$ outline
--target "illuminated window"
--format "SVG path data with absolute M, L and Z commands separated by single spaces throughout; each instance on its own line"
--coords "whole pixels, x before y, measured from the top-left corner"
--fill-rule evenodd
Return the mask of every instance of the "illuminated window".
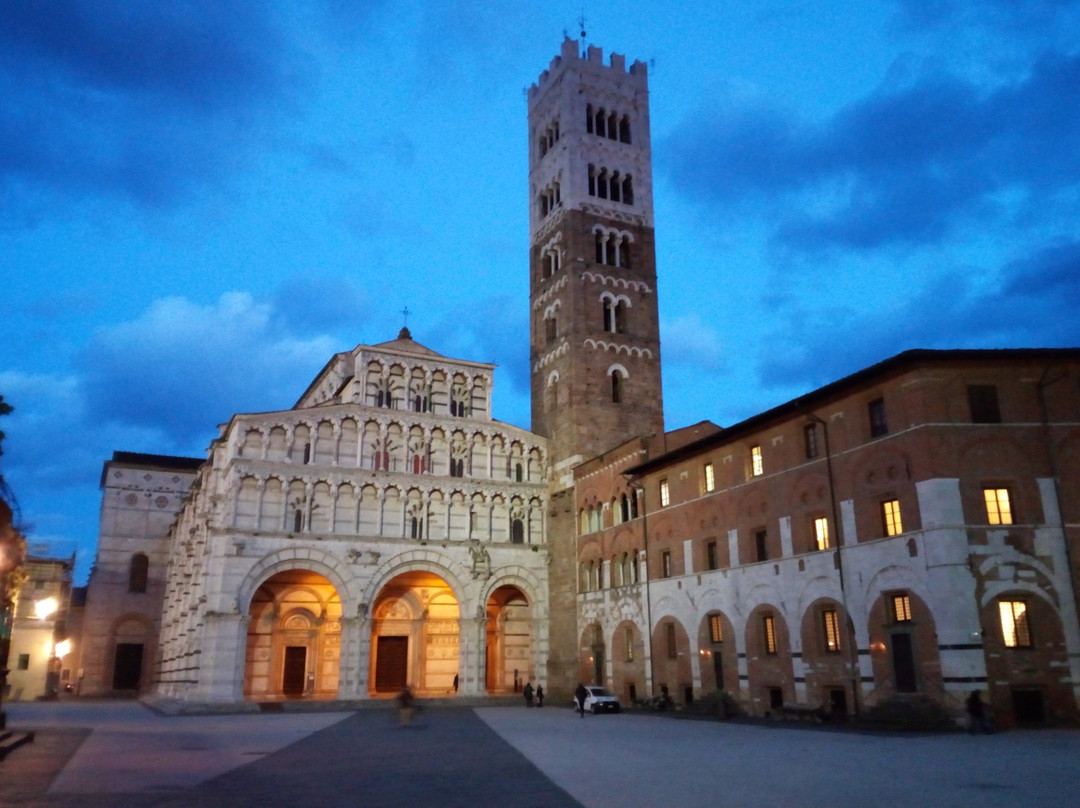
M 763 618 L 763 636 L 765 649 L 765 653 L 769 655 L 775 655 L 777 652 L 777 643 L 775 629 L 775 621 L 773 615 L 765 615 Z
M 894 622 L 899 623 L 910 622 L 912 618 L 911 613 L 911 605 L 909 595 L 905 593 L 900 593 L 891 595 L 892 617 Z
M 704 490 L 707 493 L 715 490 L 715 483 L 714 468 L 712 463 L 706 463 L 703 468 Z
M 624 633 L 625 637 L 625 661 L 629 662 L 634 660 L 633 635 L 632 628 L 627 627 Z
M 999 608 L 1003 638 L 1006 646 L 1012 648 L 1029 647 L 1033 646 L 1030 630 L 1027 605 L 1025 601 L 999 601 Z
M 671 568 L 671 564 L 672 560 L 670 551 L 663 551 L 661 556 L 662 566 L 662 577 L 666 578 L 671 576 L 672 573 Z
M 1001 418 L 996 385 L 969 385 L 967 389 L 970 413 L 972 423 L 1001 423 Z
M 896 536 L 903 532 L 899 503 L 897 499 L 882 501 L 881 506 L 884 531 L 886 536 Z
M 871 437 L 879 437 L 888 434 L 888 428 L 886 418 L 885 403 L 883 398 L 878 398 L 868 403 L 868 412 Z
M 715 644 L 723 642 L 723 637 L 721 617 L 719 614 L 714 614 L 709 616 L 710 642 Z
M 818 445 L 817 424 L 812 423 L 804 426 L 804 437 L 805 455 L 807 459 L 817 458 L 819 452 Z
M 1008 525 L 1013 524 L 1013 516 L 1008 488 L 984 488 L 983 490 L 987 513 L 988 523 L 992 525 Z
M 672 623 L 666 623 L 666 636 L 668 657 L 673 659 L 677 657 L 677 646 L 675 625 Z
M 717 543 L 712 541 L 707 543 L 706 548 L 706 554 L 707 570 L 716 570 L 718 567 Z
M 822 612 L 825 647 L 826 651 L 831 652 L 839 652 L 840 648 L 840 635 L 838 617 L 836 609 L 827 609 Z
M 763 464 L 762 451 L 760 445 L 751 446 L 751 470 L 752 476 L 761 476 L 763 473 Z
M 828 521 L 826 517 L 818 517 L 813 520 L 813 528 L 815 545 L 817 550 L 821 550 L 828 549 L 830 545 Z
M 659 487 L 660 501 L 661 507 L 667 507 L 670 503 L 670 492 L 668 480 L 660 480 Z

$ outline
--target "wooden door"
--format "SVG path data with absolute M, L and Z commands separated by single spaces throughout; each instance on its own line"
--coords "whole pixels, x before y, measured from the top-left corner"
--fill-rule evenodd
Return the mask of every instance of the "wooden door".
M 379 636 L 377 642 L 377 651 L 375 681 L 375 692 L 396 692 L 402 689 L 407 682 L 408 654 L 408 636 Z
M 285 652 L 282 685 L 282 693 L 287 696 L 297 696 L 304 694 L 306 683 L 306 662 L 307 650 L 306 646 L 285 646 Z

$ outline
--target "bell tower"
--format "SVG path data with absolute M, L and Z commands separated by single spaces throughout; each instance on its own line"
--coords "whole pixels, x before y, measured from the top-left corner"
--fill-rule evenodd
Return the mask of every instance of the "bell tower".
M 636 436 L 663 433 L 663 416 L 654 236 L 647 66 L 638 60 L 627 69 L 623 55 L 613 54 L 605 65 L 601 48 L 590 46 L 580 54 L 578 40 L 566 38 L 559 54 L 528 92 L 530 227 L 530 343 L 533 431 L 548 438 L 552 491 L 571 487 L 573 466 Z
M 530 225 L 530 335 L 532 431 L 548 438 L 549 497 L 547 518 L 549 627 L 548 631 L 547 686 L 553 698 L 571 693 L 582 675 L 579 665 L 577 512 L 573 467 L 633 438 L 663 434 L 663 416 L 655 256 L 647 72 L 642 61 L 626 67 L 624 56 L 613 54 L 605 65 L 601 48 L 589 46 L 582 55 L 578 41 L 566 37 L 559 54 L 528 91 Z

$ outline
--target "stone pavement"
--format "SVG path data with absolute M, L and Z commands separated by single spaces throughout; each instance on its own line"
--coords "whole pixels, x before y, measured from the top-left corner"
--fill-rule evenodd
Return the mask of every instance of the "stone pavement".
M 848 807 L 1019 808 L 1073 804 L 1080 789 L 1080 733 L 1067 730 L 1017 731 L 990 736 L 867 734 L 821 728 L 710 722 L 631 714 L 577 717 L 569 708 L 461 707 L 444 702 L 423 711 L 415 727 L 400 728 L 389 704 L 354 712 L 261 714 L 163 717 L 133 702 L 10 705 L 9 724 L 38 730 L 37 740 L 0 763 L 0 807 L 131 808 L 318 806 L 563 808 Z

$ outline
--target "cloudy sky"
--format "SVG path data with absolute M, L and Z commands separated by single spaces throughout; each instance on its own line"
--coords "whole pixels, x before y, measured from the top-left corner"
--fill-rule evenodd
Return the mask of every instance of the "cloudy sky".
M 495 417 L 528 428 L 526 89 L 579 26 L 580 0 L 395 2 L 330 0 L 134 3 L 129 0 L 5 0 L 0 10 L 0 237 L 0 395 L 17 409 L 0 423 L 7 436 L 0 468 L 18 498 L 30 540 L 79 549 L 81 580 L 94 556 L 102 463 L 116 450 L 200 456 L 230 414 L 290 407 L 332 353 L 396 337 L 406 305 L 414 338 L 445 355 L 497 363 Z M 586 2 L 586 41 L 649 63 L 665 406 L 668 429 L 707 419 L 727 425 L 908 348 L 1077 346 L 1080 338 L 1080 3 L 1074 0 L 885 0 L 863 3 L 779 0 L 632 3 Z

